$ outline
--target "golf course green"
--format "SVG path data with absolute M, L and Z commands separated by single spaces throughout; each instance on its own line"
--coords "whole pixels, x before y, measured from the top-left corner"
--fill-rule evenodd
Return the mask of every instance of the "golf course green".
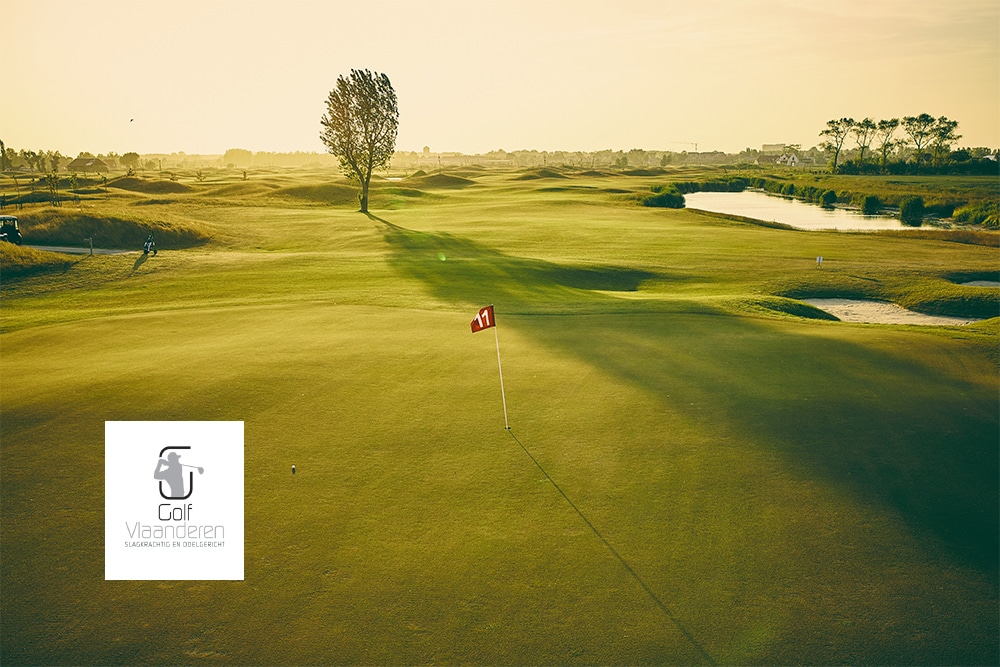
M 364 664 L 601 665 L 793 664 L 988 665 L 999 663 L 1000 296 L 996 288 L 961 284 L 998 278 L 996 231 L 806 232 L 692 210 L 643 207 L 640 199 L 661 183 L 719 177 L 712 170 L 635 175 L 556 168 L 540 171 L 468 168 L 373 182 L 370 215 L 358 213 L 356 190 L 332 169 L 219 170 L 162 182 L 153 177 L 123 179 L 57 208 L 38 202 L 18 211 L 26 244 L 59 245 L 88 233 L 97 247 L 122 247 L 130 254 L 52 257 L 1 244 L 0 323 L 0 660 L 3 664 L 252 665 Z M 104 423 L 123 420 L 239 420 L 245 423 L 245 579 L 241 581 L 104 581 Z M 886 300 L 920 312 L 978 318 L 970 325 L 942 327 L 843 323 L 801 301 L 812 296 Z M 470 319 L 494 303 L 510 432 L 505 430 L 493 332 L 470 333 Z M 913 184 L 931 200 L 935 189 L 984 191 L 985 178 L 943 177 Z M 137 253 L 150 230 L 159 238 L 157 256 Z

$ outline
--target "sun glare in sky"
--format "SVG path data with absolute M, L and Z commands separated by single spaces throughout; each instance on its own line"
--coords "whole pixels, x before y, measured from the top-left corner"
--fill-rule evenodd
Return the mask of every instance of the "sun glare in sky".
M 339 75 L 365 68 L 388 74 L 397 93 L 401 115 L 397 149 L 480 153 L 495 149 L 736 151 L 770 142 L 815 146 L 827 120 L 846 116 L 877 119 L 929 113 L 959 121 L 960 146 L 1000 147 L 1000 4 L 995 0 L 759 0 L 586 0 L 232 1 L 0 0 L 6 63 L 0 119 L 0 139 L 15 149 L 79 151 L 223 153 L 231 147 L 260 151 L 325 151 L 318 137 L 325 99 Z

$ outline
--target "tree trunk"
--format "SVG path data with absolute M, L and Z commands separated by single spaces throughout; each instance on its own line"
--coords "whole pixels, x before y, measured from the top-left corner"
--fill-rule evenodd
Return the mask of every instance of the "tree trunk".
M 368 213 L 369 189 L 369 179 L 362 180 L 362 191 L 360 197 L 360 212 L 364 213 Z

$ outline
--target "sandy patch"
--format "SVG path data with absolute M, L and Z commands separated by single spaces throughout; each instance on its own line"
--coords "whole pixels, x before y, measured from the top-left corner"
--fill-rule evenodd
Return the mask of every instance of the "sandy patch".
M 981 280 L 979 281 L 974 281 L 962 283 L 960 284 L 964 285 L 972 286 L 993 287 L 1000 287 L 1000 282 L 994 281 Z
M 961 318 L 923 314 L 905 309 L 895 304 L 877 301 L 838 299 L 806 299 L 802 301 L 833 315 L 842 321 L 860 323 L 929 325 L 946 326 L 963 325 L 978 321 L 980 318 Z

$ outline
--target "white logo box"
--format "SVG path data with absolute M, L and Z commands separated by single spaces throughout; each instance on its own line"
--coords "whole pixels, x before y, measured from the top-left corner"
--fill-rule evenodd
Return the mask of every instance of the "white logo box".
M 244 580 L 244 425 L 242 421 L 105 421 L 105 580 Z

